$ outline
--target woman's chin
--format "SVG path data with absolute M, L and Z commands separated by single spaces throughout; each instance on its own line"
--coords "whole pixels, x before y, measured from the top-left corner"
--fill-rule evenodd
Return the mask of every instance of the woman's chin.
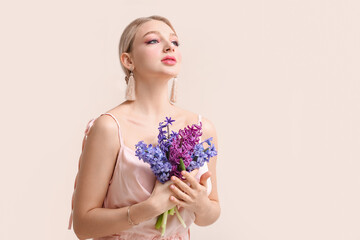
M 178 72 L 164 72 L 160 74 L 161 78 L 168 79 L 168 80 L 177 76 L 178 74 Z

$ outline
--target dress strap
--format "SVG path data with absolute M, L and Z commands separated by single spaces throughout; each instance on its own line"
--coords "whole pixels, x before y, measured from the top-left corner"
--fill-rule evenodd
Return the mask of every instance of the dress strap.
M 123 139 L 122 137 L 120 125 L 118 121 L 114 115 L 110 113 L 104 113 L 99 116 L 105 115 L 108 115 L 112 117 L 115 121 L 117 123 L 118 129 L 118 133 L 121 146 L 121 148 L 124 144 L 123 143 Z

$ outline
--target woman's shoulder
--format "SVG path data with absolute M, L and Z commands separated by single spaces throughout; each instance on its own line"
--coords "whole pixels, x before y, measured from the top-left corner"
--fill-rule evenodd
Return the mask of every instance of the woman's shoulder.
M 119 123 L 121 123 L 124 117 L 129 115 L 129 111 L 131 111 L 131 110 L 125 100 L 124 102 L 104 112 L 104 113 L 108 113 L 114 116 Z M 101 116 L 108 115 L 110 119 L 111 118 L 108 114 L 104 114 Z
M 113 108 L 100 114 L 99 114 L 90 121 L 85 132 L 88 136 L 89 135 L 93 132 L 98 132 L 98 133 L 103 135 L 102 137 L 118 138 L 118 126 L 119 120 L 118 116 L 119 116 L 118 112 L 120 108 L 116 107 Z
M 92 119 L 91 122 L 91 126 L 88 125 L 88 126 L 85 132 L 88 137 L 94 135 L 95 135 L 104 139 L 107 138 L 117 138 L 118 127 L 115 121 L 109 115 L 103 114 L 101 114 L 97 117 Z
M 199 117 L 201 118 L 202 126 L 203 130 L 212 132 L 215 131 L 215 127 L 213 123 L 207 116 L 202 113 L 195 113 L 195 112 L 178 107 L 181 114 L 185 115 L 188 122 L 189 123 L 198 123 Z

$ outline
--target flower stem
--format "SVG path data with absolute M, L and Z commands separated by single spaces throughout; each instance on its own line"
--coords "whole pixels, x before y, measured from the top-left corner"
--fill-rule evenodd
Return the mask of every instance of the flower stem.
M 180 170 L 186 170 L 186 168 L 182 158 L 180 158 L 179 164 Z
M 169 210 L 169 214 L 172 215 L 174 215 L 176 206 L 175 207 Z
M 168 214 L 168 210 L 164 212 L 163 215 L 162 223 L 161 228 L 162 226 L 161 236 L 164 236 L 166 228 L 167 218 Z
M 185 229 L 186 227 L 186 225 L 181 216 L 179 212 L 178 211 L 177 207 L 175 205 L 175 212 L 181 224 L 182 224 Z
M 162 214 L 158 216 L 157 220 L 156 225 L 155 224 L 156 229 L 160 229 L 160 228 L 162 224 L 163 217 L 164 213 L 162 213 Z

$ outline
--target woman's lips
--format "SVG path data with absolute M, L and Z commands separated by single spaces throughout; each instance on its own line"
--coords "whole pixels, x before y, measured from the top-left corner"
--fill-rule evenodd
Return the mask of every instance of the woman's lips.
M 171 59 L 166 59 L 162 60 L 162 62 L 168 65 L 175 65 L 176 63 L 176 61 Z

